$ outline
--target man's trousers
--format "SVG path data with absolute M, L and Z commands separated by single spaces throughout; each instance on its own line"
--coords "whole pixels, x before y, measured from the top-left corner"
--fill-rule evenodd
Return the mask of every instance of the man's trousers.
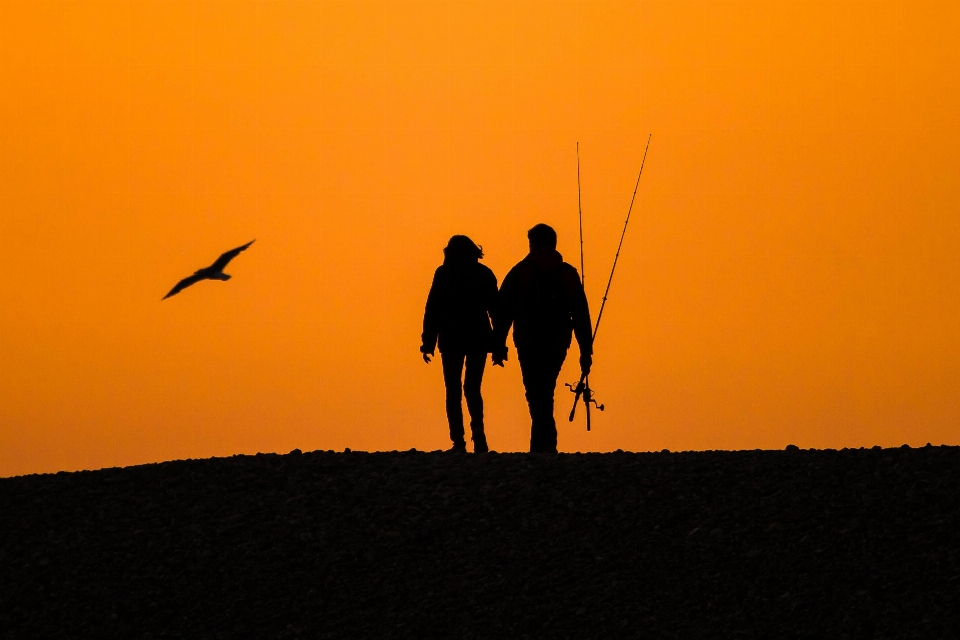
M 530 345 L 523 348 L 518 347 L 518 355 L 525 392 L 532 423 L 531 429 L 530 452 L 557 452 L 557 430 L 554 415 L 554 397 L 557 380 L 567 352 L 567 347 L 552 345 Z

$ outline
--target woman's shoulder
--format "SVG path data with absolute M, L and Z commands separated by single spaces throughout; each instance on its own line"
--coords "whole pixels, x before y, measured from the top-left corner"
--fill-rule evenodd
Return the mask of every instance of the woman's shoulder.
M 475 268 L 476 272 L 480 274 L 484 277 L 491 278 L 495 280 L 497 279 L 493 271 L 489 267 L 482 263 L 477 262 Z

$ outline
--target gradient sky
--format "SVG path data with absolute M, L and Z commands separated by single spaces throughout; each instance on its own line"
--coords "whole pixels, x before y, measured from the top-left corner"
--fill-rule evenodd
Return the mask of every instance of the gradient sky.
M 921 445 L 960 442 L 960 281 L 960 2 L 884 1 L 385 2 L 0 0 L 0 391 L 0 475 L 293 449 L 435 449 L 448 447 L 440 366 L 421 362 L 418 350 L 424 299 L 448 236 L 465 232 L 485 248 L 487 263 L 500 278 L 526 253 L 525 229 L 542 220 L 558 229 L 562 255 L 578 267 L 576 143 L 580 143 L 587 293 L 596 314 L 649 132 L 654 138 L 596 347 L 593 387 L 608 411 L 595 415 L 593 432 L 564 421 L 572 394 L 558 390 L 561 451 Z M 528 447 L 529 423 L 513 349 L 505 370 L 489 368 L 484 383 L 490 447 L 511 452 Z M 258 241 L 230 265 L 231 282 L 204 282 L 162 303 L 159 298 L 179 279 L 253 237 Z M 570 357 L 560 381 L 576 380 L 576 357 Z

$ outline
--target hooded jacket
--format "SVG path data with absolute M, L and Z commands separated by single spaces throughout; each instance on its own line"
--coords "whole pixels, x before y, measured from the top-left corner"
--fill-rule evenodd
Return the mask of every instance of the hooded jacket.
M 421 353 L 432 353 L 438 342 L 440 351 L 484 352 L 490 353 L 492 345 L 492 330 L 490 318 L 494 316 L 497 299 L 497 278 L 489 268 L 475 260 L 446 260 L 435 272 L 425 309 L 423 327 Z
M 573 266 L 564 262 L 560 253 L 553 249 L 534 247 L 527 256 L 510 271 L 504 279 L 498 295 L 498 311 L 494 319 L 494 348 L 505 353 L 507 335 L 512 324 L 515 345 L 519 351 L 528 348 L 568 349 L 575 334 L 582 355 L 592 355 L 592 329 L 588 305 L 579 274 Z

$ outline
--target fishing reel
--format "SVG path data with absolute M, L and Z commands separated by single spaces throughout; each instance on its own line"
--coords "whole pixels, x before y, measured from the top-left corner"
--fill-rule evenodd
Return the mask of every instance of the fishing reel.
M 575 416 L 577 406 L 582 398 L 586 409 L 587 425 L 587 430 L 591 431 L 590 407 L 592 403 L 599 411 L 604 411 L 604 405 L 598 403 L 594 397 L 593 391 L 589 388 L 587 376 L 582 376 L 578 383 L 574 385 L 565 382 L 565 386 L 569 388 L 571 392 L 575 393 L 575 398 L 568 420 L 572 422 Z

